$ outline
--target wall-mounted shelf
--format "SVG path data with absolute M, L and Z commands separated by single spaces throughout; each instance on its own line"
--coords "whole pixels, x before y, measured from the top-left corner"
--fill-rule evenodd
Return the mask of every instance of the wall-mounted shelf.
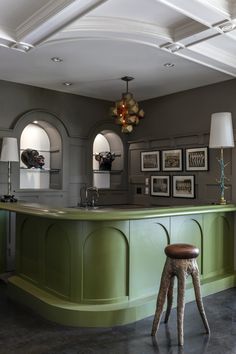
M 33 172 L 44 173 L 48 172 L 52 173 L 56 173 L 60 171 L 60 169 L 43 169 L 37 168 L 39 169 L 34 168 L 30 168 L 20 167 L 21 170 L 24 170 L 28 172 Z
M 94 173 L 99 173 L 103 174 L 101 173 L 108 174 L 119 174 L 124 171 L 122 170 L 109 170 L 111 171 L 103 170 L 93 170 Z
M 44 150 L 34 149 L 32 150 L 36 150 L 40 153 L 51 153 L 58 152 L 61 150 L 59 149 Z M 21 152 L 27 149 L 20 149 Z

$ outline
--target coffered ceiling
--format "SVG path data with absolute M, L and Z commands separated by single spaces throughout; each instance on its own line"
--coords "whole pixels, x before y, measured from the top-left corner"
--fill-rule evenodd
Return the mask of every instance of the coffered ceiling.
M 125 89 L 124 83 L 119 79 L 127 74 L 135 78 L 130 84 L 130 89 L 138 100 L 147 99 L 231 79 L 236 76 L 236 1 L 232 0 L 52 0 L 0 0 L 0 79 L 12 81 L 101 99 L 116 100 Z M 63 60 L 56 62 L 50 60 L 55 57 Z M 67 86 L 62 83 L 72 83 Z

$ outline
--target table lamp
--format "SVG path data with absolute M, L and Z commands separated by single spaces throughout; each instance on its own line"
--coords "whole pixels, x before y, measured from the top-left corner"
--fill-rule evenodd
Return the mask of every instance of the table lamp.
M 218 113 L 213 113 L 211 116 L 211 122 L 210 135 L 209 148 L 220 148 L 220 157 L 219 161 L 221 173 L 219 182 L 221 194 L 220 200 L 220 204 L 227 204 L 224 196 L 225 188 L 225 181 L 226 177 L 225 176 L 224 169 L 227 164 L 224 163 L 223 148 L 230 148 L 234 147 L 234 141 L 232 121 L 232 116 L 230 112 L 220 112 Z
M 4 162 L 8 162 L 8 194 L 3 196 L 0 201 L 7 202 L 15 202 L 16 200 L 12 194 L 11 189 L 11 162 L 18 162 L 19 160 L 19 155 L 17 143 L 17 139 L 16 138 L 8 137 L 4 137 L 2 143 L 1 157 L 0 160 Z

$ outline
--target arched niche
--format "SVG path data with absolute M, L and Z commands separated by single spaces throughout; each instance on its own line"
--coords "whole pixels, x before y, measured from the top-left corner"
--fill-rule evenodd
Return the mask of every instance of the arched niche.
M 20 166 L 20 189 L 61 189 L 61 150 L 62 145 L 61 138 L 57 130 L 50 123 L 43 121 L 34 121 L 28 124 L 23 130 L 20 139 L 20 155 L 29 150 L 29 149 L 36 150 L 40 156 L 43 156 L 45 165 L 41 168 L 29 168 L 21 159 Z
M 46 189 L 57 190 L 62 189 L 62 164 L 63 146 L 67 140 L 67 131 L 61 121 L 55 116 L 52 113 L 41 110 L 34 110 L 25 113 L 18 119 L 14 127 L 14 130 L 19 137 L 20 155 L 26 148 L 37 150 L 45 159 L 45 164 L 42 170 L 38 169 L 30 169 L 20 161 L 19 185 L 21 190 L 26 189 L 48 190 Z
M 93 171 L 93 186 L 96 186 L 98 188 L 115 188 L 116 186 L 121 184 L 122 173 L 124 169 L 124 148 L 123 143 L 121 139 L 118 134 L 110 130 L 103 130 L 94 137 L 93 143 L 93 159 L 92 163 Z M 104 152 L 110 152 L 115 155 L 115 159 L 112 161 L 111 170 L 101 170 L 99 161 L 96 160 L 95 155 Z

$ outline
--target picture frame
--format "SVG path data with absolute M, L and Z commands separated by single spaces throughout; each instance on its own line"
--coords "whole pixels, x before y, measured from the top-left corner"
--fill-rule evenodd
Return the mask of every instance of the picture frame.
M 160 175 L 158 176 L 151 176 L 151 195 L 153 196 L 170 197 L 170 176 L 168 175 Z
M 154 150 L 156 151 L 147 151 L 141 152 L 141 171 L 160 171 L 160 151 L 158 150 Z
M 208 147 L 201 147 L 197 148 L 187 148 L 186 151 L 185 161 L 186 167 L 186 171 L 208 171 L 209 169 L 208 149 Z
M 172 195 L 173 197 L 182 198 L 195 198 L 195 176 L 193 175 L 174 175 L 172 181 Z
M 183 169 L 183 150 L 181 149 L 174 149 L 170 150 L 163 150 L 162 153 L 162 171 L 182 171 Z

